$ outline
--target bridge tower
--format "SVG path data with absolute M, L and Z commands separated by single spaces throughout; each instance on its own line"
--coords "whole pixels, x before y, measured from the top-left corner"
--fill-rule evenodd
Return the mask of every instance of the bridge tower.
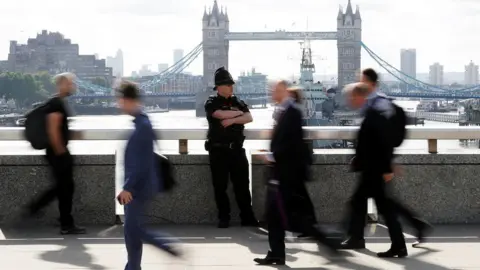
M 338 85 L 340 88 L 345 85 L 356 81 L 359 72 L 361 68 L 361 49 L 362 21 L 358 5 L 354 14 L 353 10 L 351 0 L 348 0 L 347 10 L 344 13 L 342 7 L 340 7 L 337 19 L 337 29 L 338 37 L 337 35 L 338 58 Z
M 215 0 L 213 6 L 207 13 L 206 7 L 204 12 L 202 21 L 203 43 L 203 88 L 201 92 L 197 94 L 196 110 L 197 117 L 205 116 L 203 105 L 210 94 L 211 96 L 214 85 L 214 76 L 215 70 L 223 66 L 228 70 L 228 59 L 229 41 L 225 39 L 225 35 L 229 32 L 229 20 L 227 10 L 219 7 L 217 1 Z

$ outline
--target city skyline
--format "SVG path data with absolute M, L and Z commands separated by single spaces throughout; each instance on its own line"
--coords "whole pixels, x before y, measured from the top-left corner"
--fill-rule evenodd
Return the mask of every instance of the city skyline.
M 107 0 L 100 3 L 88 0 L 76 4 L 77 12 L 66 14 L 60 13 L 65 1 L 54 0 L 44 3 L 26 0 L 19 1 L 30 7 L 20 11 L 18 2 L 14 4 L 8 3 L 0 12 L 0 24 L 3 33 L 0 38 L 0 58 L 5 61 L 8 51 L 9 40 L 17 40 L 22 43 L 43 29 L 60 32 L 79 45 L 81 54 L 98 54 L 102 58 L 112 55 L 119 47 L 124 51 L 125 75 L 147 63 L 162 63 L 171 58 L 172 51 L 179 47 L 187 53 L 201 41 L 201 19 L 205 5 L 212 6 L 214 1 L 196 1 L 188 0 L 162 5 L 155 1 L 143 0 L 141 4 L 128 0 L 115 2 Z M 473 35 L 479 27 L 475 22 L 475 10 L 480 12 L 480 3 L 469 1 L 439 0 L 434 7 L 430 4 L 409 0 L 399 3 L 381 3 L 371 0 L 353 0 L 352 5 L 359 5 L 363 20 L 363 42 L 384 59 L 400 69 L 398 51 L 402 48 L 415 48 L 417 52 L 417 72 L 427 72 L 431 63 L 441 62 L 447 72 L 464 70 L 464 66 L 472 60 L 476 63 L 480 62 L 479 39 Z M 328 3 L 306 0 L 296 1 L 293 7 L 291 1 L 263 1 L 259 3 L 247 0 L 240 3 L 231 0 L 217 1 L 228 8 L 231 31 L 274 31 L 282 28 L 288 31 L 305 31 L 308 17 L 308 31 L 335 31 L 339 3 L 346 8 L 348 0 L 338 0 Z M 262 73 L 274 76 L 290 76 L 298 71 L 300 48 L 297 42 L 230 42 L 230 68 L 234 75 L 254 67 Z M 316 41 L 312 43 L 313 54 L 323 56 L 326 60 L 316 61 L 317 74 L 335 74 L 337 69 L 336 42 Z M 202 74 L 202 58 L 195 61 L 187 70 L 196 74 Z M 362 52 L 362 66 L 378 67 L 366 53 Z M 11 24 L 13 18 L 18 17 L 19 11 L 28 19 Z M 74 18 L 87 12 L 91 15 L 88 21 Z M 458 18 L 454 25 L 447 19 L 452 13 Z M 433 7 L 436 12 L 427 12 Z

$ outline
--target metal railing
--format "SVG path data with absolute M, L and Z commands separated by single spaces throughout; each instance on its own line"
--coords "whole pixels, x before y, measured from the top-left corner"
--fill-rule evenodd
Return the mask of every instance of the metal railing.
M 427 140 L 429 153 L 437 153 L 437 140 L 480 139 L 480 127 L 475 126 L 471 127 L 460 126 L 458 127 L 408 127 L 407 139 L 416 140 Z M 179 140 L 179 151 L 182 155 L 188 153 L 188 140 L 206 140 L 207 128 L 198 128 L 194 129 L 154 129 L 161 140 Z M 306 140 L 354 140 L 359 127 L 340 127 L 332 126 L 330 127 L 305 127 Z M 132 129 L 78 129 L 73 129 L 73 140 L 125 140 L 128 134 Z M 0 128 L 0 141 L 13 141 L 24 140 L 23 132 L 23 128 Z M 247 128 L 245 131 L 246 140 L 270 140 L 271 129 L 263 128 Z

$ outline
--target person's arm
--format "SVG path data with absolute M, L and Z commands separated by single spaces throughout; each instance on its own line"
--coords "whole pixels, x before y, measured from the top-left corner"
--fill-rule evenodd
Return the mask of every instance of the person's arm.
M 215 110 L 212 115 L 214 118 L 222 120 L 242 117 L 244 114 L 244 113 L 240 111 L 222 110 Z
M 206 101 L 205 106 L 204 106 L 207 118 L 214 118 L 222 120 L 227 119 L 231 119 L 239 116 L 243 114 L 244 113 L 240 111 L 222 110 L 218 109 L 213 100 L 210 99 Z
M 235 118 L 234 119 L 234 124 L 245 124 L 249 123 L 253 121 L 253 118 L 250 112 L 247 104 L 241 100 L 239 100 L 240 108 L 239 108 L 242 113 L 243 113 L 242 115 Z
M 393 154 L 392 134 L 391 133 L 392 130 L 390 120 L 381 115 L 377 114 L 375 120 L 372 124 L 374 124 L 375 131 L 377 135 L 377 146 L 379 150 L 378 152 L 380 156 L 378 157 L 379 163 L 379 168 L 382 174 L 389 174 L 393 172 L 392 168 Z
M 148 153 L 153 153 L 153 131 L 151 130 L 151 126 L 146 123 L 141 123 L 136 129 L 136 133 L 132 138 L 133 141 L 131 142 L 132 152 L 133 158 L 129 158 L 132 163 L 133 164 L 129 164 L 128 169 L 125 176 L 125 181 L 123 189 L 131 193 L 138 182 L 146 179 L 150 169 L 152 163 L 151 159 L 152 155 Z
M 66 148 L 64 144 L 66 138 L 62 138 L 61 127 L 62 129 L 62 121 L 64 116 L 59 108 L 58 100 L 52 99 L 49 105 L 49 110 L 47 113 L 47 132 L 50 143 L 53 150 L 56 155 L 60 155 L 66 152 Z

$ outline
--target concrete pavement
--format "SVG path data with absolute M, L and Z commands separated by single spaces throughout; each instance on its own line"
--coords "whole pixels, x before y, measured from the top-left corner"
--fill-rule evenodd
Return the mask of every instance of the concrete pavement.
M 404 259 L 378 259 L 373 252 L 386 251 L 390 245 L 387 230 L 381 226 L 367 228 L 367 251 L 345 251 L 343 260 L 330 262 L 325 256 L 325 252 L 319 251 L 314 243 L 295 240 L 287 244 L 288 266 L 276 268 L 304 270 L 313 269 L 394 270 L 398 269 L 409 270 L 480 269 L 480 225 L 469 226 L 439 226 L 428 239 L 429 243 L 423 248 L 412 248 L 409 243 L 409 257 Z M 60 236 L 54 228 L 2 229 L 0 236 L 0 270 L 27 270 L 90 269 L 98 270 L 105 269 L 123 269 L 126 255 L 123 239 L 123 226 L 107 228 L 89 228 L 89 234 L 81 236 Z M 144 249 L 143 270 L 178 270 L 182 269 L 209 270 L 244 270 L 277 269 L 274 267 L 256 266 L 252 260 L 256 257 L 263 257 L 269 247 L 265 236 L 256 235 L 245 229 L 235 227 L 223 230 L 210 227 L 188 226 L 153 227 L 163 230 L 181 238 L 187 257 L 187 261 L 180 261 L 146 245 Z M 413 243 L 413 238 L 406 234 L 408 241 Z

